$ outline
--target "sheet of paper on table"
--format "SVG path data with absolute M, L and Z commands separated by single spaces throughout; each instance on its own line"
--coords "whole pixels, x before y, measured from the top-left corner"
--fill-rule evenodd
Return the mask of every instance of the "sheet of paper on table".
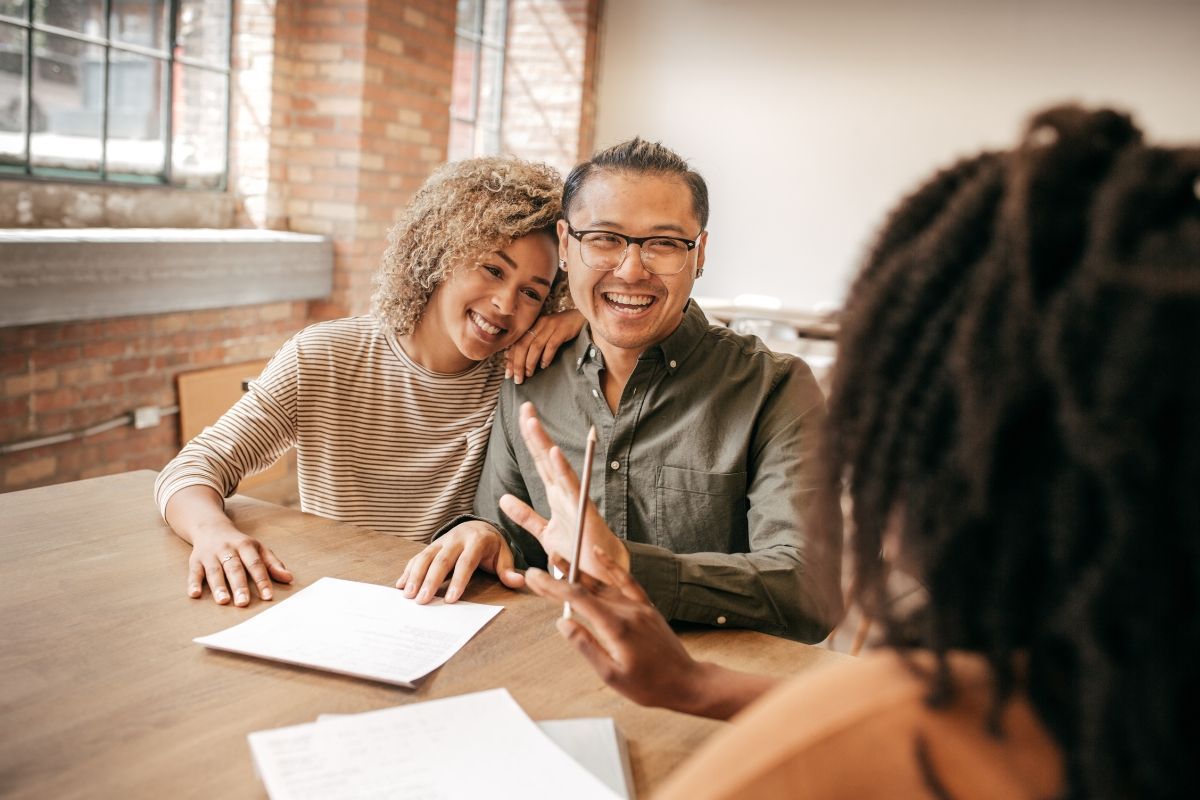
M 397 797 L 436 800 L 443 798 L 485 797 L 491 800 L 561 797 L 576 800 L 615 800 L 620 796 L 555 745 L 525 713 L 505 689 L 493 690 L 358 714 L 335 717 L 318 722 L 252 733 L 248 737 L 257 770 L 272 800 L 347 800 L 364 797 Z
M 446 662 L 504 607 L 462 602 L 447 605 L 440 598 L 422 606 L 390 587 L 325 577 L 234 627 L 193 640 L 207 647 L 269 659 L 408 687 Z
M 635 800 L 634 784 L 626 739 L 612 717 L 588 717 L 541 721 L 535 723 L 544 734 L 563 751 L 605 784 L 622 800 Z M 323 714 L 317 717 L 317 723 L 352 715 L 332 714 Z

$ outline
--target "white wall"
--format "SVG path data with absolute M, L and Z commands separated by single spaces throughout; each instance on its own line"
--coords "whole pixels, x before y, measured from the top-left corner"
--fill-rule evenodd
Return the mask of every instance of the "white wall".
M 886 211 L 936 167 L 983 148 L 1014 144 L 1024 116 L 1041 105 L 1068 99 L 1117 104 L 1132 112 L 1153 140 L 1200 141 L 1200 0 L 1008 0 L 825 0 L 605 0 L 598 81 L 597 148 L 637 135 L 662 141 L 692 162 L 709 182 L 712 205 L 708 268 L 695 293 L 730 297 L 743 292 L 774 294 L 791 308 L 837 303 Z

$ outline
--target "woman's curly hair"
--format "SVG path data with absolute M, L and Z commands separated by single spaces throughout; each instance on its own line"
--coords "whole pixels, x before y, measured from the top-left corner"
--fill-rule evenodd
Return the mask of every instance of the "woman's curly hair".
M 941 173 L 901 204 L 888 221 L 848 297 L 833 382 L 826 440 L 827 489 L 845 480 L 852 500 L 857 601 L 884 626 L 892 646 L 916 645 L 939 653 L 940 668 L 930 679 L 932 704 L 947 701 L 954 689 L 944 655 L 953 648 L 985 655 L 996 682 L 992 723 L 1019 684 L 1063 750 L 1070 797 L 1178 797 L 1192 783 L 1200 720 L 1200 149 L 1149 147 L 1126 114 L 1063 105 L 1034 116 L 1019 148 L 966 160 Z M 914 621 L 889 617 L 885 594 L 886 567 L 879 558 L 889 519 L 900 522 L 901 551 L 928 588 L 929 605 Z
M 510 157 L 483 157 L 448 163 L 429 176 L 389 235 L 389 244 L 375 279 L 376 289 L 372 299 L 372 312 L 400 335 L 410 334 L 419 321 L 434 289 L 459 265 L 473 263 L 483 255 L 505 247 L 525 235 L 540 233 L 557 242 L 555 227 L 561 211 L 562 180 L 558 172 L 551 167 Z M 544 305 L 544 310 L 559 310 L 567 304 L 566 279 L 560 270 Z

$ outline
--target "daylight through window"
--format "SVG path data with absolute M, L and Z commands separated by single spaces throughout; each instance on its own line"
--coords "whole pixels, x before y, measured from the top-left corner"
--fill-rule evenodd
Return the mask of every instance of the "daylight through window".
M 448 155 L 450 160 L 497 153 L 501 150 L 500 134 L 507 26 L 507 0 L 458 0 L 455 54 L 452 86 L 451 125 Z
M 0 175 L 170 184 L 183 187 L 223 188 L 227 170 L 232 0 L 0 0 Z

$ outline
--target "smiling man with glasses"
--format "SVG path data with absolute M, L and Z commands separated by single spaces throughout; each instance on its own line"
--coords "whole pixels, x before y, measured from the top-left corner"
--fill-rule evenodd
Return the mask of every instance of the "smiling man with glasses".
M 709 208 L 706 183 L 684 160 L 660 144 L 634 139 L 602 152 L 575 168 L 566 180 L 558 229 L 560 265 L 567 270 L 572 298 L 589 325 L 547 370 L 503 388 L 475 504 L 476 515 L 451 522 L 406 568 L 396 584 L 421 602 L 429 602 L 448 575 L 447 602 L 460 598 L 472 573 L 481 566 L 511 588 L 523 585 L 521 569 L 571 557 L 574 505 L 547 495 L 538 472 L 552 467 L 534 460 L 521 439 L 533 423 L 532 402 L 544 428 L 571 465 L 579 470 L 589 424 L 600 434 L 589 493 L 604 524 L 590 525 L 581 565 L 587 572 L 597 546 L 631 571 L 666 618 L 717 626 L 748 628 L 808 641 L 821 640 L 840 614 L 841 515 L 835 500 L 814 491 L 816 437 L 825 413 L 823 397 L 808 367 L 797 357 L 773 353 L 757 340 L 710 324 L 689 295 L 704 266 Z

